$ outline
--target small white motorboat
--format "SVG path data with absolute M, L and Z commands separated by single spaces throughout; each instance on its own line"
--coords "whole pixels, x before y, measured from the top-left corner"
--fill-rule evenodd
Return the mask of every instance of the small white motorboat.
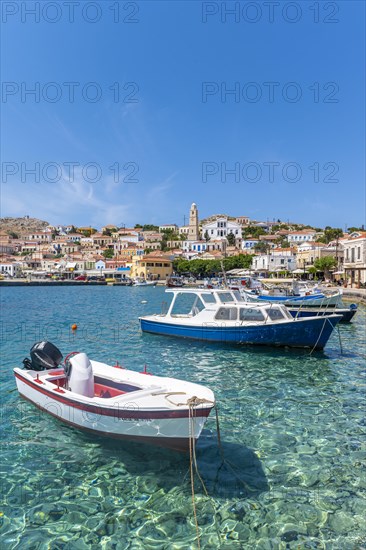
M 72 426 L 100 435 L 149 443 L 182 451 L 189 449 L 190 439 L 198 439 L 211 410 L 215 404 L 215 398 L 212 391 L 204 386 L 172 378 L 153 376 L 145 371 L 141 373 L 125 369 L 118 365 L 112 366 L 89 359 L 85 353 L 73 352 L 68 355 L 61 366 L 63 356 L 56 346 L 49 342 L 38 342 L 30 350 L 31 359 L 23 359 L 24 368 L 15 368 L 14 372 L 19 393 L 43 411 Z
M 149 280 L 147 280 L 142 277 L 137 277 L 134 279 L 133 286 L 155 286 L 157 285 L 157 281 Z

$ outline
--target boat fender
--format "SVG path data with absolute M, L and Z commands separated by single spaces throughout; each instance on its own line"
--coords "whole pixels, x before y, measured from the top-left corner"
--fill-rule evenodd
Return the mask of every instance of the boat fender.
M 358 305 L 354 303 L 353 302 L 350 306 L 350 310 L 351 310 L 353 311 L 358 309 Z

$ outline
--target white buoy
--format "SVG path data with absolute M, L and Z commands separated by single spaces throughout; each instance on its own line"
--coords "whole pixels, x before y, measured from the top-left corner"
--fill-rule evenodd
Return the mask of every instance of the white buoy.
M 147 300 L 143 300 L 142 299 L 141 304 L 146 304 L 147 302 Z

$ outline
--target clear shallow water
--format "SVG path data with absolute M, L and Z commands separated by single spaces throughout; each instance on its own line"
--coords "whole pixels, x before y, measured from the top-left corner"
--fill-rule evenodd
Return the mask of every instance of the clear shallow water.
M 263 348 L 241 348 L 198 343 L 140 333 L 138 315 L 160 311 L 165 296 L 162 288 L 77 287 L 1 288 L 1 362 L 2 414 L 0 464 L 2 480 L 0 518 L 1 548 L 60 549 L 104 548 L 109 549 L 183 549 L 196 548 L 187 457 L 167 450 L 92 437 L 67 426 L 42 413 L 18 396 L 12 371 L 29 352 L 31 346 L 36 340 L 47 339 L 55 343 L 64 354 L 74 350 L 85 351 L 93 358 L 112 363 L 118 360 L 128 368 L 140 371 L 145 363 L 154 374 L 179 377 L 211 386 L 219 403 L 222 448 L 231 466 L 222 465 L 217 444 L 214 414 L 209 420 L 197 446 L 198 465 L 211 498 L 205 497 L 199 482 L 195 486 L 202 548 L 245 548 L 272 549 L 301 548 L 358 549 L 366 547 L 365 412 L 365 308 L 360 307 L 353 324 L 340 326 L 344 355 L 340 351 L 338 334 L 334 333 L 324 352 L 309 356 L 308 352 Z M 74 322 L 79 328 L 75 334 L 69 328 Z

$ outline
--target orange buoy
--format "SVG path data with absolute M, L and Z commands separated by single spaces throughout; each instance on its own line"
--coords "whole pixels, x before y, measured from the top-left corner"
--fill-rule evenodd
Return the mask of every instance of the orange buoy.
M 73 324 L 72 323 L 71 328 L 73 331 L 77 330 L 78 327 L 77 324 Z

